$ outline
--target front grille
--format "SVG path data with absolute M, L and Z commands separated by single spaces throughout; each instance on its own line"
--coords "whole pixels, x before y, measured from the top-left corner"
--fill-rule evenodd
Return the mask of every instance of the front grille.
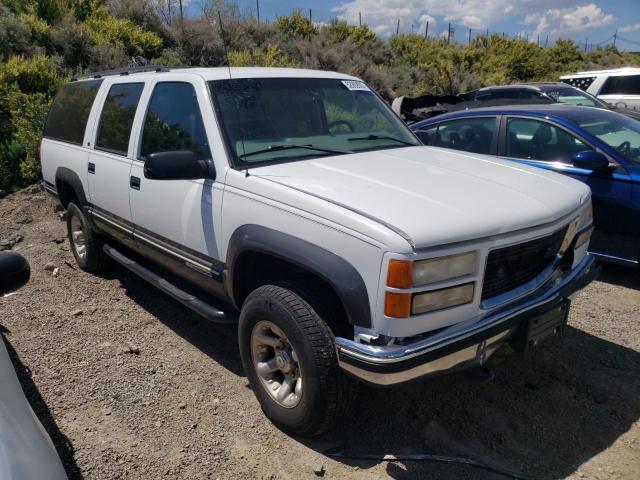
M 553 263 L 562 244 L 567 229 L 566 227 L 550 235 L 530 241 L 493 250 L 488 255 L 484 277 L 482 293 L 482 300 L 488 299 L 516 288 L 532 280 Z

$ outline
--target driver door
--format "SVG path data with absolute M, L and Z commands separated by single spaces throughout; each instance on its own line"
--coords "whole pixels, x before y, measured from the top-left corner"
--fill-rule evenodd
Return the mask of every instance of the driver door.
M 590 251 L 599 254 L 624 259 L 636 259 L 637 251 L 632 233 L 631 208 L 632 186 L 629 175 L 622 165 L 618 165 L 615 171 L 608 173 L 598 173 L 574 167 L 572 163 L 572 156 L 579 151 L 595 149 L 570 131 L 549 121 L 518 116 L 505 116 L 501 128 L 501 137 L 499 155 L 507 159 L 553 171 L 570 176 L 587 184 L 591 188 L 592 194 L 595 231 L 590 244 Z

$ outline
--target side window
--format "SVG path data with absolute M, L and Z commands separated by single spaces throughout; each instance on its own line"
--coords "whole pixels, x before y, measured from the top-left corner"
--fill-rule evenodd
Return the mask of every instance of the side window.
M 205 130 L 195 91 L 191 84 L 183 82 L 163 82 L 157 84 L 152 95 L 145 120 L 142 138 L 141 153 L 142 158 L 149 154 L 170 151 L 192 151 L 198 159 L 210 158 L 210 152 Z
M 418 129 L 414 131 L 416 135 L 422 142 L 425 145 L 435 146 L 436 142 L 438 125 L 434 125 L 430 126 L 426 126 Z
M 90 80 L 70 83 L 61 87 L 54 100 L 48 115 L 43 135 L 48 138 L 59 140 L 79 145 L 82 144 L 88 118 L 102 80 Z
M 580 89 L 586 91 L 590 86 L 596 78 L 595 76 L 593 77 L 574 77 L 563 79 L 561 81 L 572 86 Z
M 130 136 L 136 110 L 144 87 L 144 83 L 127 83 L 125 84 L 116 84 L 111 87 L 106 98 L 100 117 L 97 137 L 96 142 L 96 149 L 103 150 L 122 155 L 127 155 Z
M 570 164 L 572 156 L 579 152 L 592 149 L 574 136 L 560 128 L 546 122 L 531 119 L 509 118 L 507 124 L 506 156 L 516 158 L 531 159 L 545 161 L 557 161 Z
M 640 75 L 629 75 L 625 76 L 612 76 L 607 79 L 602 88 L 599 94 L 602 95 L 640 95 Z
M 467 118 L 440 123 L 433 142 L 430 141 L 429 145 L 466 151 L 475 153 L 490 154 L 492 141 L 496 126 L 496 121 L 495 117 L 477 117 L 475 118 Z

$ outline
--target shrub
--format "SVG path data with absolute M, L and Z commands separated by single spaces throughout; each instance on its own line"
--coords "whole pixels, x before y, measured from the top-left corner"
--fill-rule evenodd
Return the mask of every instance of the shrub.
M 315 25 L 307 18 L 303 16 L 300 10 L 296 10 L 289 16 L 278 17 L 275 23 L 277 29 L 285 38 L 295 38 L 299 37 L 304 38 L 309 38 L 315 35 L 317 32 Z

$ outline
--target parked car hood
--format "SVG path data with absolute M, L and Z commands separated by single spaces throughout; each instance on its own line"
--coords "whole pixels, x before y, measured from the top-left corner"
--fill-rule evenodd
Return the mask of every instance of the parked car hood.
M 550 223 L 574 211 L 587 200 L 590 194 L 589 188 L 580 182 L 554 173 L 487 156 L 423 146 L 364 152 L 265 166 L 252 170 L 252 174 L 269 181 L 313 195 L 336 205 L 359 213 L 389 227 L 405 238 L 415 249 L 486 237 Z M 330 210 L 322 214 L 329 218 L 332 214 Z

